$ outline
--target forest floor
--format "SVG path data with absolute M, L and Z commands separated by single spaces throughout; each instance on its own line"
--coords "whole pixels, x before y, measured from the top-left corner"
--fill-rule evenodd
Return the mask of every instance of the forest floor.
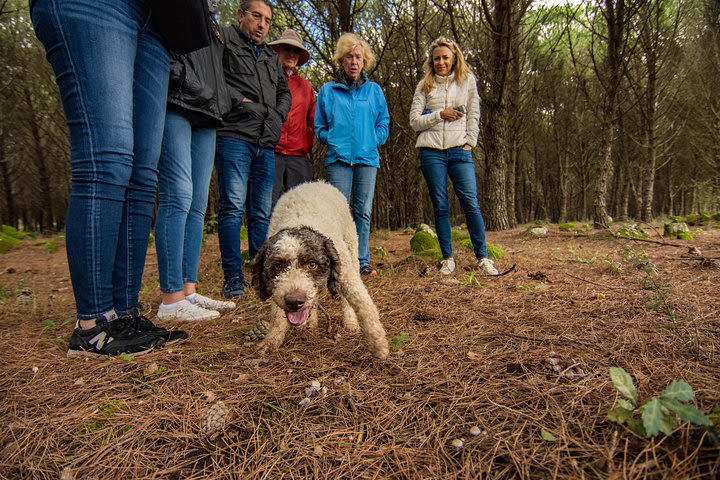
M 714 263 L 689 256 L 689 247 L 696 246 L 704 259 L 720 259 L 720 222 L 692 228 L 695 240 L 665 240 L 673 245 L 617 239 L 610 232 L 587 229 L 564 231 L 552 224 L 546 237 L 531 236 L 524 228 L 488 233 L 488 240 L 508 252 L 496 265 L 503 271 L 516 264 L 513 272 L 494 278 L 474 274 L 471 252 L 456 245 L 458 268 L 451 280 L 438 274 L 436 261 L 411 258 L 408 233 L 380 231 L 372 234 L 371 245 L 384 248 L 388 256 L 376 260 L 380 275 L 365 280 L 394 348 L 388 361 L 373 360 L 361 339 L 338 329 L 339 305 L 328 297 L 318 331 L 292 331 L 279 352 L 260 359 L 245 335 L 270 310 L 252 291 L 239 301 L 238 308 L 215 321 L 172 325 L 190 332 L 189 340 L 135 358 L 67 359 L 67 342 L 73 326 L 73 302 L 62 237 L 24 240 L 19 247 L 0 257 L 0 388 L 0 478 L 85 479 L 364 478 L 451 479 L 459 478 L 538 479 L 720 478 L 720 444 L 716 432 L 680 421 L 669 436 L 641 437 L 607 418 L 620 395 L 611 382 L 609 367 L 622 367 L 634 378 L 640 404 L 680 378 L 695 390 L 694 405 L 709 415 L 720 406 L 720 271 Z M 223 283 L 216 235 L 208 236 L 201 260 L 201 292 L 217 297 Z M 156 255 L 150 247 L 141 298 L 146 314 L 153 316 L 160 298 Z M 548 357 L 565 369 L 561 374 L 549 367 Z M 312 381 L 320 390 L 304 400 Z M 664 241 L 652 228 L 654 241 Z

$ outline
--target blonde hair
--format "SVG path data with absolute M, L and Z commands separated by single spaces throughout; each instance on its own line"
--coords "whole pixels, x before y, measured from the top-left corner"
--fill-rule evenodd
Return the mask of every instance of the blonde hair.
M 421 80 L 423 93 L 428 93 L 435 87 L 435 74 L 433 66 L 433 51 L 439 47 L 446 47 L 453 53 L 454 59 L 453 71 L 455 75 L 455 79 L 458 84 L 463 84 L 471 73 L 465 61 L 464 56 L 458 44 L 445 36 L 441 36 L 434 40 L 429 47 L 426 60 L 423 65 L 425 73 L 423 79 Z
M 345 33 L 338 39 L 333 59 L 339 67 L 342 67 L 342 61 L 344 57 L 354 49 L 358 45 L 362 46 L 364 62 L 364 68 L 366 71 L 372 68 L 375 64 L 376 59 L 369 44 L 359 36 L 353 33 Z

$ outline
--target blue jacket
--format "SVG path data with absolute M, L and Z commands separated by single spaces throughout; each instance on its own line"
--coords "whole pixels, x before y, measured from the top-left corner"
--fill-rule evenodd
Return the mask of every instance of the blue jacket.
M 351 88 L 341 81 L 329 81 L 322 86 L 318 94 L 316 104 L 315 129 L 316 137 L 321 144 L 327 145 L 325 166 L 341 161 L 350 165 L 364 164 L 380 168 L 380 161 L 378 147 L 384 144 L 388 137 L 390 119 L 386 101 L 381 88 L 377 83 L 370 81 L 364 76 L 357 86 Z

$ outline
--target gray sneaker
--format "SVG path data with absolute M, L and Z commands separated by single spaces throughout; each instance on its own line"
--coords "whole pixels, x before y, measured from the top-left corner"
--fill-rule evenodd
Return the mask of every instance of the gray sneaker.
M 441 263 L 440 273 L 444 275 L 449 275 L 453 273 L 456 267 L 456 265 L 454 259 L 444 259 Z
M 497 275 L 499 274 L 498 270 L 494 267 L 493 261 L 488 258 L 484 258 L 479 261 L 478 265 L 478 269 L 482 272 L 488 275 Z

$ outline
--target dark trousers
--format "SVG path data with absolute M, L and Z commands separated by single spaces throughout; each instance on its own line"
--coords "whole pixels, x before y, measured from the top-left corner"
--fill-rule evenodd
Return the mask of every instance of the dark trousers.
M 313 170 L 312 165 L 307 157 L 303 156 L 294 156 L 275 153 L 275 174 L 274 185 L 272 195 L 272 206 L 274 207 L 281 195 L 286 191 L 300 184 L 313 180 Z

